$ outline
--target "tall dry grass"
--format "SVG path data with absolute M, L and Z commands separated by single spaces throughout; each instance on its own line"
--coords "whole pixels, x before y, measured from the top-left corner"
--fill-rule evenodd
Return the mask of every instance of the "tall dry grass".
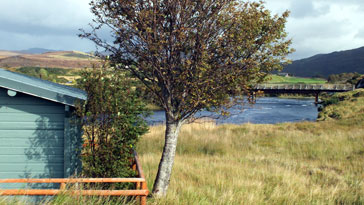
M 330 120 L 319 122 L 288 123 L 273 125 L 256 125 L 252 124 L 238 125 L 216 125 L 212 123 L 190 124 L 183 127 L 179 138 L 175 163 L 168 194 L 166 198 L 158 199 L 149 199 L 149 204 L 364 204 L 364 102 L 364 97 L 349 98 L 335 105 L 337 111 L 344 117 L 339 120 Z M 150 190 L 153 184 L 161 154 L 164 136 L 164 126 L 156 126 L 151 128 L 149 133 L 145 135 L 139 144 L 138 149 Z M 328 106 L 327 110 L 334 109 Z M 347 116 L 343 113 L 346 109 Z
M 91 196 L 73 195 L 70 191 L 90 190 L 90 189 L 86 184 L 85 187 L 77 187 L 73 186 L 69 187 L 66 191 L 56 196 L 0 196 L 0 205 L 60 205 L 125 205 L 134 205 L 138 204 L 134 197 L 116 196 Z

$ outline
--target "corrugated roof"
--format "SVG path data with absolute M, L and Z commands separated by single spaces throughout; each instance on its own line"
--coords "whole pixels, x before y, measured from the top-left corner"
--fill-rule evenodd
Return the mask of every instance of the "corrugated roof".
M 40 79 L 9 71 L 0 68 L 0 87 L 35 96 L 41 98 L 49 100 L 68 105 L 74 106 L 77 99 L 78 100 L 87 100 L 87 94 L 85 91 L 71 87 L 63 85 Z

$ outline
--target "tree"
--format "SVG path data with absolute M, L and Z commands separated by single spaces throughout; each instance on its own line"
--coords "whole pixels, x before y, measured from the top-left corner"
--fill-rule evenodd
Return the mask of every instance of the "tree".
M 107 67 L 99 69 L 86 70 L 81 72 L 81 77 L 78 81 L 78 86 L 88 93 L 88 99 L 80 103 L 76 108 L 77 114 L 82 119 L 82 125 L 85 139 L 82 151 L 82 162 L 83 166 L 82 173 L 84 176 L 93 178 L 98 177 L 104 178 L 123 177 L 132 177 L 136 175 L 132 168 L 133 150 L 140 136 L 148 130 L 147 124 L 143 118 L 147 113 L 144 103 L 140 99 L 135 90 L 131 89 L 132 79 L 125 79 L 123 71 L 117 71 Z M 124 188 L 123 184 L 118 184 L 119 188 Z M 110 186 L 110 183 L 105 183 L 105 187 Z
M 48 71 L 43 68 L 42 67 L 39 71 L 39 77 L 42 79 L 48 79 Z
M 144 84 L 163 108 L 166 114 L 166 120 L 165 143 L 153 189 L 154 196 L 162 196 L 166 194 L 170 179 L 177 144 L 177 140 L 181 125 L 190 119 L 199 111 L 206 108 L 218 111 L 223 111 L 222 106 L 239 96 L 252 85 L 262 81 L 270 71 L 281 69 L 281 64 L 289 61 L 284 57 L 292 51 L 289 47 L 291 41 L 286 39 L 285 25 L 288 12 L 284 12 L 281 16 L 271 14 L 264 6 L 264 2 L 252 2 L 244 3 L 238 0 L 95 0 L 90 3 L 92 11 L 95 17 L 91 32 L 82 31 L 81 37 L 88 38 L 111 54 L 110 59 L 116 67 L 129 71 Z M 105 26 L 110 29 L 114 41 L 103 40 L 98 34 L 100 29 Z

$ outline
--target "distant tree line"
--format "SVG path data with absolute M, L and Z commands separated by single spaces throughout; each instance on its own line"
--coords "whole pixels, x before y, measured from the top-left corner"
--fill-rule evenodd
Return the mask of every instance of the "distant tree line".
M 350 84 L 355 85 L 358 81 L 364 77 L 364 75 L 362 75 L 356 72 L 352 73 L 345 73 L 335 74 L 329 75 L 328 80 L 329 83 L 337 83 Z
M 17 72 L 30 76 L 39 78 L 45 80 L 51 81 L 57 83 L 66 83 L 67 81 L 68 80 L 64 78 L 59 76 L 69 75 L 69 70 L 60 68 L 52 68 L 32 67 L 20 67 L 22 68 L 17 68 L 16 71 Z

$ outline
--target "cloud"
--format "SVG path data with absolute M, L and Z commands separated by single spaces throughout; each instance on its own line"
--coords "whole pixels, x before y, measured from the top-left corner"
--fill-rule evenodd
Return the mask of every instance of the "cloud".
M 327 5 L 323 5 L 312 2 L 314 1 L 304 0 L 296 0 L 290 2 L 290 7 L 289 9 L 292 13 L 292 17 L 295 18 L 315 17 L 326 14 L 328 12 L 329 8 Z
M 267 8 L 272 10 L 275 13 L 280 13 L 285 10 L 283 8 L 290 10 L 291 14 L 287 23 L 286 30 L 293 41 L 292 47 L 296 49 L 295 53 L 290 56 L 294 59 L 298 59 L 307 57 L 321 53 L 329 53 L 334 51 L 350 49 L 364 46 L 364 24 L 362 24 L 362 19 L 364 19 L 364 1 L 360 0 L 281 0 L 272 0 L 267 2 Z
M 364 28 L 362 28 L 358 31 L 357 32 L 355 36 L 355 38 L 359 39 L 363 39 L 364 41 Z
M 78 30 L 77 28 L 69 28 L 53 27 L 42 25 L 32 24 L 34 25 L 23 22 L 15 22 L 3 20 L 1 23 L 0 31 L 12 33 L 23 34 L 27 34 L 36 36 L 55 35 L 53 36 L 68 35 L 75 35 L 75 33 L 79 31 Z
M 39 25 L 52 28 L 72 28 L 80 25 L 81 24 L 87 24 L 92 16 L 91 12 L 89 11 L 88 0 L 57 0 L 31 0 L 33 1 L 25 0 L 2 0 L 0 10 L 0 20 L 6 20 L 9 22 L 19 23 L 20 22 L 25 23 L 31 25 Z
M 72 48 L 79 50 L 85 50 L 94 49 L 92 43 L 82 40 L 77 37 L 80 28 L 88 28 L 87 24 L 92 21 L 92 15 L 89 9 L 89 0 L 31 0 L 1 0 L 0 15 L 0 20 L 1 24 L 0 31 L 0 49 L 6 49 L 10 50 L 19 49 L 26 49 L 32 47 L 39 47 L 70 50 Z
M 75 35 L 30 35 L 26 33 L 11 33 L 0 31 L 1 45 L 0 49 L 13 50 L 20 50 L 30 48 L 38 47 L 56 50 L 74 50 L 89 51 L 96 50 L 94 44 L 90 41 L 86 40 L 82 40 Z

